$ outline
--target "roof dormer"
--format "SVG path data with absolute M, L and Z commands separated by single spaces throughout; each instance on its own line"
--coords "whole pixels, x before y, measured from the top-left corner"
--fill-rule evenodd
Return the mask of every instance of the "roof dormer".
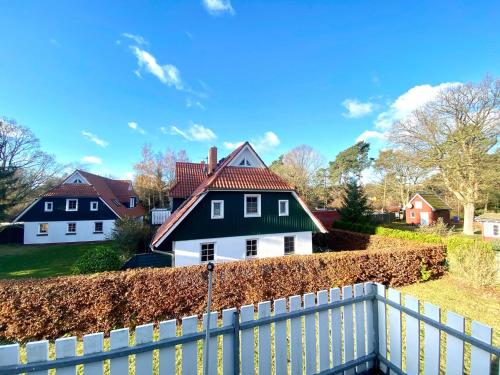
M 83 184 L 90 185 L 90 184 L 86 178 L 77 170 L 71 174 L 63 183 L 64 184 Z
M 229 164 L 229 166 L 234 167 L 243 167 L 262 168 L 266 168 L 265 164 L 249 144 L 246 144 L 240 151 L 233 159 Z

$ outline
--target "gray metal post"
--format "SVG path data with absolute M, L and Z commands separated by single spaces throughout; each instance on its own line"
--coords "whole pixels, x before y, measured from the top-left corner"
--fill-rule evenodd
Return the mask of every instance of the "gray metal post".
M 212 288 L 212 278 L 214 266 L 212 262 L 207 263 L 208 277 L 208 288 L 207 305 L 206 320 L 205 325 L 206 329 L 205 340 L 203 361 L 204 375 L 208 375 L 209 354 L 210 350 L 209 337 L 210 339 L 210 316 L 211 310 Z

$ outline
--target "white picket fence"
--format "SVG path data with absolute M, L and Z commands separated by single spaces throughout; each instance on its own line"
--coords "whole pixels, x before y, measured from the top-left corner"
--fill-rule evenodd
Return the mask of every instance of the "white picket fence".
M 151 210 L 151 224 L 155 225 L 159 225 L 163 224 L 166 220 L 171 215 L 171 211 L 167 209 L 161 208 L 154 208 L 152 209 Z
M 370 369 L 379 369 L 390 374 L 439 374 L 441 366 L 447 374 L 463 374 L 480 375 L 497 373 L 500 350 L 492 345 L 492 329 L 478 322 L 472 322 L 470 335 L 464 333 L 464 318 L 448 311 L 446 324 L 442 323 L 440 309 L 428 303 L 423 303 L 423 314 L 419 313 L 422 306 L 417 299 L 406 295 L 403 302 L 400 292 L 374 283 L 365 283 L 308 294 L 259 303 L 255 312 L 254 305 L 243 306 L 239 312 L 234 308 L 223 310 L 221 322 L 214 311 L 210 316 L 211 321 L 209 361 L 209 374 L 325 374 L 336 373 L 348 375 L 362 373 Z M 110 333 L 108 350 L 104 350 L 104 333 L 91 334 L 83 336 L 83 355 L 77 355 L 77 338 L 66 337 L 55 340 L 55 358 L 49 358 L 49 342 L 45 340 L 26 344 L 26 363 L 20 363 L 20 344 L 0 345 L 0 374 L 14 374 L 25 373 L 48 374 L 47 370 L 57 368 L 56 374 L 75 374 L 78 366 L 83 365 L 85 375 L 100 375 L 107 371 L 112 375 L 132 373 L 138 374 L 197 374 L 201 372 L 202 345 L 204 335 L 197 316 L 182 318 L 182 324 L 178 328 L 176 320 L 160 322 L 158 338 L 154 340 L 154 324 L 146 324 L 135 328 L 135 344 L 129 345 L 130 333 L 127 328 L 114 330 Z M 470 366 L 465 366 L 465 349 L 470 349 Z M 129 356 L 135 356 L 135 362 L 129 362 Z

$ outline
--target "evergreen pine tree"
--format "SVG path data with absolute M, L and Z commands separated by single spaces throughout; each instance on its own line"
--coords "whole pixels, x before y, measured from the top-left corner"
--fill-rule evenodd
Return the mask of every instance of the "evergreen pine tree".
M 363 187 L 358 183 L 356 179 L 352 178 L 345 183 L 343 198 L 343 202 L 339 212 L 343 221 L 355 223 L 365 223 L 371 220 L 369 215 L 371 211 Z

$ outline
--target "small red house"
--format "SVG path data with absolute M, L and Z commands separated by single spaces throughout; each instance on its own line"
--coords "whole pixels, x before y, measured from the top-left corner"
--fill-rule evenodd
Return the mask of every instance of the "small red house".
M 438 196 L 434 193 L 416 193 L 409 202 L 406 207 L 405 215 L 407 224 L 422 225 L 428 225 L 437 221 L 440 216 L 446 224 L 450 224 L 450 207 Z

